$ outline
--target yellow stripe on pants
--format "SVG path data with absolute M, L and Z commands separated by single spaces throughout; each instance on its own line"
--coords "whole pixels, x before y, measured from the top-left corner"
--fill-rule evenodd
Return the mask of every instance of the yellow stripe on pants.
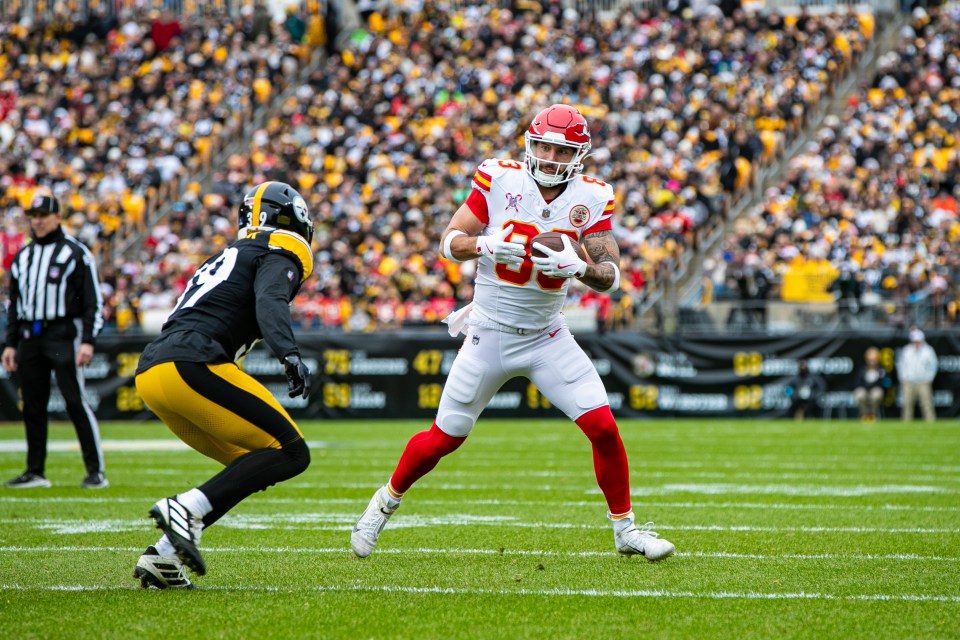
M 282 448 L 276 438 L 243 416 L 211 399 L 200 390 L 192 388 L 181 376 L 173 362 L 166 362 L 154 366 L 136 376 L 136 387 L 141 397 L 150 409 L 182 440 L 197 451 L 226 465 L 238 457 L 253 450 L 267 448 Z M 302 433 L 273 395 L 261 384 L 244 372 L 233 362 L 215 365 L 205 365 L 208 371 L 236 389 L 238 394 L 253 396 L 283 416 L 302 438 Z

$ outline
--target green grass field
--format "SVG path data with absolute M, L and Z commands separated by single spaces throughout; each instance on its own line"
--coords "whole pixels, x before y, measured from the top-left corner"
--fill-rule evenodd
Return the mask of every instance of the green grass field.
M 639 521 L 654 520 L 661 535 L 676 543 L 677 555 L 659 564 L 617 556 L 593 473 L 588 442 L 573 425 L 563 421 L 481 421 L 467 443 L 410 491 L 370 559 L 356 559 L 349 549 L 349 531 L 375 488 L 387 479 L 409 435 L 430 425 L 417 422 L 309 422 L 302 426 L 312 448 L 313 464 L 304 475 L 248 499 L 202 537 L 208 572 L 193 591 L 142 591 L 129 574 L 140 552 L 159 537 L 145 513 L 156 499 L 198 485 L 218 469 L 217 464 L 179 445 L 160 423 L 101 425 L 111 487 L 97 492 L 78 488 L 84 472 L 71 427 L 54 426 L 47 470 L 53 489 L 0 490 L 0 638 L 414 638 L 960 638 L 960 424 L 758 421 L 621 421 L 621 429 L 630 457 L 634 508 Z M 0 476 L 5 480 L 23 471 L 22 427 L 0 428 Z

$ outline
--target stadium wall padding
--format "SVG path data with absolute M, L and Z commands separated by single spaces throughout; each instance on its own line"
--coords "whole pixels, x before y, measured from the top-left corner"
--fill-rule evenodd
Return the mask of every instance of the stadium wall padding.
M 783 417 L 788 413 L 789 400 L 783 388 L 796 371 L 796 360 L 806 357 L 811 370 L 824 376 L 828 390 L 818 401 L 819 416 L 842 418 L 858 416 L 852 391 L 865 349 L 874 345 L 881 350 L 881 362 L 892 370 L 898 350 L 907 342 L 906 332 L 889 330 L 847 335 L 831 332 L 765 336 L 650 337 L 633 333 L 587 334 L 576 336 L 604 380 L 615 416 L 626 417 Z M 461 342 L 440 331 L 402 331 L 376 334 L 321 333 L 297 335 L 304 358 L 314 374 L 310 399 L 288 399 L 282 367 L 261 343 L 240 365 L 274 393 L 295 418 L 385 419 L 433 417 L 445 379 Z M 133 378 L 140 353 L 150 337 L 101 336 L 93 362 L 85 368 L 87 397 L 100 420 L 152 418 L 135 390 Z M 939 355 L 939 372 L 934 384 L 934 400 L 939 417 L 960 415 L 956 391 L 960 377 L 960 333 L 928 331 L 927 340 Z M 515 378 L 502 387 L 482 417 L 558 417 L 563 415 L 525 379 Z M 0 421 L 22 421 L 17 382 L 0 369 Z M 884 418 L 900 417 L 900 396 L 896 383 L 884 398 Z M 62 398 L 54 385 L 49 405 L 53 419 L 67 419 Z

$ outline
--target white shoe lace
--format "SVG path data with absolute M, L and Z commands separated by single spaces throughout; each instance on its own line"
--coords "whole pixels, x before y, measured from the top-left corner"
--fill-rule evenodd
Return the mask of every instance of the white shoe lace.
M 656 561 L 673 554 L 675 549 L 674 545 L 669 541 L 659 538 L 659 534 L 652 530 L 654 522 L 647 522 L 639 526 L 631 522 L 615 533 L 615 540 L 618 552 L 626 555 L 639 554 L 651 561 Z
M 381 489 L 376 494 L 354 527 L 352 539 L 355 552 L 362 557 L 368 555 L 378 540 L 379 536 L 389 519 L 400 505 L 398 504 L 392 507 L 384 500 Z M 363 542 L 358 547 L 356 537 L 362 538 Z
M 379 535 L 386 523 L 396 510 L 396 507 L 391 508 L 387 501 L 383 500 L 382 489 L 377 494 L 376 509 L 370 511 L 375 516 L 370 519 L 371 529 L 375 529 L 375 535 Z

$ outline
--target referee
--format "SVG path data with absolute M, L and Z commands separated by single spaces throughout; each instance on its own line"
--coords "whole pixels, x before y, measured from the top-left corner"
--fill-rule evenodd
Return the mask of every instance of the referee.
M 6 488 L 43 488 L 52 486 L 44 474 L 48 433 L 48 405 L 53 371 L 78 437 L 87 474 L 80 486 L 86 488 L 105 488 L 109 484 L 104 475 L 104 466 L 97 420 L 83 393 L 83 375 L 81 367 L 89 363 L 93 357 L 95 339 L 103 325 L 101 292 L 93 255 L 82 243 L 63 232 L 60 225 L 62 218 L 59 200 L 52 196 L 36 196 L 27 211 L 32 231 L 32 240 L 16 254 L 10 269 L 10 287 L 7 330 L 1 363 L 7 372 L 17 372 L 22 394 L 27 446 L 27 469 L 22 475 L 5 483 Z

